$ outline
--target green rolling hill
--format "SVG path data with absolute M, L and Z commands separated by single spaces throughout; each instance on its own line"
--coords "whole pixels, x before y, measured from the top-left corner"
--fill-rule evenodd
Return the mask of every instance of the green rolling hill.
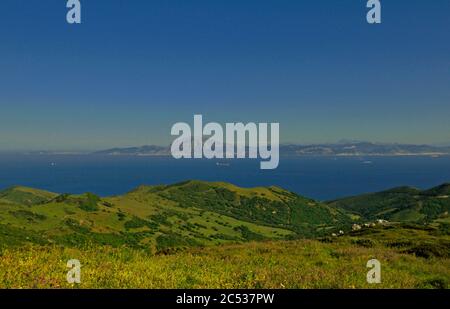
M 344 210 L 348 212 L 360 216 L 363 220 L 385 219 L 390 221 L 403 222 L 429 223 L 433 221 L 448 221 L 448 213 L 450 210 L 450 185 L 449 183 L 427 190 L 421 190 L 409 187 L 401 187 L 379 192 L 341 199 L 328 202 L 328 205 L 335 208 Z
M 276 240 L 323 235 L 349 221 L 348 216 L 342 211 L 313 200 L 305 198 L 277 187 L 244 189 L 227 183 L 213 183 L 198 181 L 188 181 L 181 183 L 164 186 L 141 186 L 125 195 L 101 198 L 91 193 L 77 195 L 53 193 L 25 187 L 13 187 L 0 192 L 0 238 L 2 246 L 16 245 L 26 243 L 49 244 L 58 244 L 77 247 L 92 244 L 137 247 L 155 251 L 192 246 L 203 246 L 259 240 Z
M 205 246 L 266 240 L 279 240 L 328 236 L 340 229 L 348 231 L 355 220 L 360 222 L 381 219 L 397 222 L 432 223 L 448 223 L 448 212 L 450 207 L 449 184 L 422 191 L 414 188 L 402 187 L 381 192 L 342 199 L 325 203 L 306 198 L 278 187 L 241 188 L 228 183 L 196 181 L 192 180 L 171 185 L 141 186 L 124 195 L 108 197 L 99 197 L 91 193 L 77 195 L 69 194 L 60 194 L 24 187 L 12 187 L 0 192 L 0 246 L 5 247 L 29 243 L 40 244 L 58 244 L 71 247 L 77 247 L 95 244 L 118 247 L 125 246 L 144 249 L 155 252 L 195 246 Z
M 449 185 L 444 185 L 425 191 L 409 188 L 401 188 L 325 203 L 306 198 L 277 187 L 241 188 L 228 183 L 193 181 L 188 181 L 171 185 L 141 186 L 124 195 L 108 197 L 99 197 L 91 193 L 79 194 L 60 194 L 24 187 L 13 187 L 0 192 L 0 288 L 74 288 L 66 279 L 66 261 L 75 258 L 81 260 L 83 275 L 80 288 L 375 288 L 448 288 L 450 280 L 449 266 L 450 226 L 447 215 Z M 374 257 L 381 261 L 383 267 L 382 284 L 375 286 L 366 283 L 366 262 Z M 356 216 L 362 222 L 382 218 L 401 222 L 364 226 L 360 230 L 350 231 Z

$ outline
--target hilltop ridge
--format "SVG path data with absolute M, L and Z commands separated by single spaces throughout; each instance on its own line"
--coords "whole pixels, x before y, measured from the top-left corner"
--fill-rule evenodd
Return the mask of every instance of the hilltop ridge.
M 408 187 L 399 187 L 379 192 L 350 197 L 327 202 L 329 206 L 341 209 L 360 216 L 366 220 L 371 220 L 379 218 L 391 221 L 408 222 L 429 223 L 438 220 L 448 222 L 448 213 L 450 210 L 450 184 L 446 183 L 426 190 L 420 190 L 416 188 Z
M 92 193 L 78 194 L 61 194 L 23 187 L 12 187 L 0 192 L 0 238 L 3 244 L 9 245 L 31 242 L 43 244 L 48 243 L 58 243 L 71 246 L 80 246 L 96 243 L 118 246 L 124 245 L 152 250 L 190 246 L 200 246 L 227 243 L 244 242 L 252 240 L 286 239 L 312 236 L 327 233 L 327 229 L 331 229 L 341 225 L 347 218 L 345 214 L 322 203 L 276 187 L 241 188 L 228 183 L 191 180 L 170 185 L 140 186 L 123 195 L 107 197 L 100 197 Z
M 255 241 L 309 238 L 328 236 L 342 230 L 349 231 L 355 222 L 365 222 L 377 219 L 383 219 L 393 222 L 410 222 L 430 224 L 448 224 L 448 214 L 450 203 L 448 183 L 426 190 L 404 187 L 327 202 L 313 200 L 275 186 L 267 187 L 242 188 L 229 183 L 190 180 L 168 185 L 142 185 L 123 195 L 107 197 L 100 197 L 92 193 L 76 194 L 62 194 L 18 186 L 0 191 L 0 246 L 20 245 L 26 243 L 49 244 L 55 243 L 70 246 L 86 246 L 90 244 L 137 247 L 153 251 L 158 251 L 175 248 Z

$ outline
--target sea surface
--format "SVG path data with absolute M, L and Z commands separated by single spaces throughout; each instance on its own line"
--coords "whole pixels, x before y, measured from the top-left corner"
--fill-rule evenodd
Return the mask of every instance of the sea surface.
M 169 184 L 190 179 L 230 182 L 240 186 L 247 187 L 276 185 L 305 196 L 321 200 L 327 200 L 364 193 L 378 191 L 398 186 L 412 186 L 423 189 L 429 188 L 450 181 L 450 156 L 432 158 L 423 156 L 387 157 L 313 157 L 281 158 L 279 167 L 274 170 L 259 170 L 259 160 L 233 160 L 227 161 L 205 160 L 177 160 L 166 157 L 109 156 L 93 155 L 0 155 L 0 190 L 15 185 L 29 186 L 61 193 L 75 193 L 92 192 L 102 196 L 123 194 L 142 184 Z

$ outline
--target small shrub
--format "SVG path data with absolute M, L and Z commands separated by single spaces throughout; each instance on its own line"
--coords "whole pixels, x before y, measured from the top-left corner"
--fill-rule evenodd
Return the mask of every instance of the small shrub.
M 419 288 L 423 289 L 425 288 L 444 289 L 448 289 L 449 287 L 448 282 L 446 279 L 442 278 L 434 278 L 423 281 L 416 287 Z
M 359 246 L 367 248 L 371 248 L 374 247 L 375 243 L 375 242 L 369 239 L 365 239 L 364 238 L 360 239 L 353 239 L 351 242 L 356 245 Z
M 97 195 L 90 193 L 86 193 L 85 197 L 79 201 L 79 206 L 82 210 L 90 212 L 97 211 L 98 209 L 98 202 L 100 201 L 100 197 L 97 196 Z
M 449 248 L 448 244 L 447 246 L 440 244 L 423 243 L 416 246 L 405 251 L 406 253 L 413 254 L 418 257 L 422 257 L 427 259 L 433 257 L 439 257 L 448 258 L 449 256 Z

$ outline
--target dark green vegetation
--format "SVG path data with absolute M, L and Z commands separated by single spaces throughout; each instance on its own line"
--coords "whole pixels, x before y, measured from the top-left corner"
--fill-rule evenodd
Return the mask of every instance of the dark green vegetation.
M 324 203 L 303 197 L 277 187 L 243 189 L 227 183 L 213 183 L 198 181 L 187 181 L 171 185 L 141 186 L 122 196 L 101 198 L 91 193 L 77 195 L 59 194 L 23 187 L 13 187 L 0 192 L 0 247 L 29 243 L 48 244 L 59 244 L 79 247 L 94 244 L 142 248 L 152 252 L 184 247 L 213 245 L 239 242 L 321 237 L 330 235 L 339 230 L 349 231 L 353 222 L 365 222 L 380 218 L 396 222 L 413 222 L 435 226 L 448 226 L 448 218 L 450 185 L 446 184 L 426 191 L 409 188 L 401 188 Z
M 407 187 L 396 188 L 381 192 L 346 198 L 329 202 L 328 205 L 334 207 L 345 210 L 356 215 L 360 216 L 362 220 L 386 219 L 390 221 L 403 222 L 431 223 L 438 221 L 449 223 L 448 218 L 448 214 L 450 210 L 450 184 L 443 184 L 443 185 L 427 190 L 422 191 L 418 189 Z
M 23 187 L 14 187 L 0 192 L 0 287 L 68 287 L 65 277 L 66 261 L 73 258 L 79 259 L 83 266 L 83 281 L 81 287 L 188 288 L 338 288 L 371 287 L 365 281 L 367 259 L 376 258 L 383 264 L 382 284 L 375 287 L 416 288 L 448 288 L 450 277 L 450 225 L 448 220 L 449 184 L 424 191 L 408 188 L 402 188 L 324 203 L 305 198 L 277 187 L 244 189 L 225 183 L 210 183 L 195 180 L 166 186 L 141 186 L 125 195 L 102 198 L 90 193 L 78 195 L 59 194 Z M 371 224 L 375 219 L 388 219 L 389 223 Z M 360 223 L 360 230 L 350 231 L 354 222 Z M 343 236 L 334 236 L 340 230 L 345 231 Z
M 122 196 L 101 198 L 91 193 L 79 195 L 59 194 L 23 187 L 14 187 L 0 192 L 0 246 L 21 245 L 26 243 L 55 244 L 80 247 L 95 244 L 141 248 L 151 251 L 162 251 L 173 248 L 212 245 L 260 240 L 278 240 L 329 234 L 330 230 L 349 224 L 349 218 L 344 212 L 276 187 L 244 189 L 225 183 L 210 183 L 198 181 L 188 181 L 168 186 L 142 186 Z

